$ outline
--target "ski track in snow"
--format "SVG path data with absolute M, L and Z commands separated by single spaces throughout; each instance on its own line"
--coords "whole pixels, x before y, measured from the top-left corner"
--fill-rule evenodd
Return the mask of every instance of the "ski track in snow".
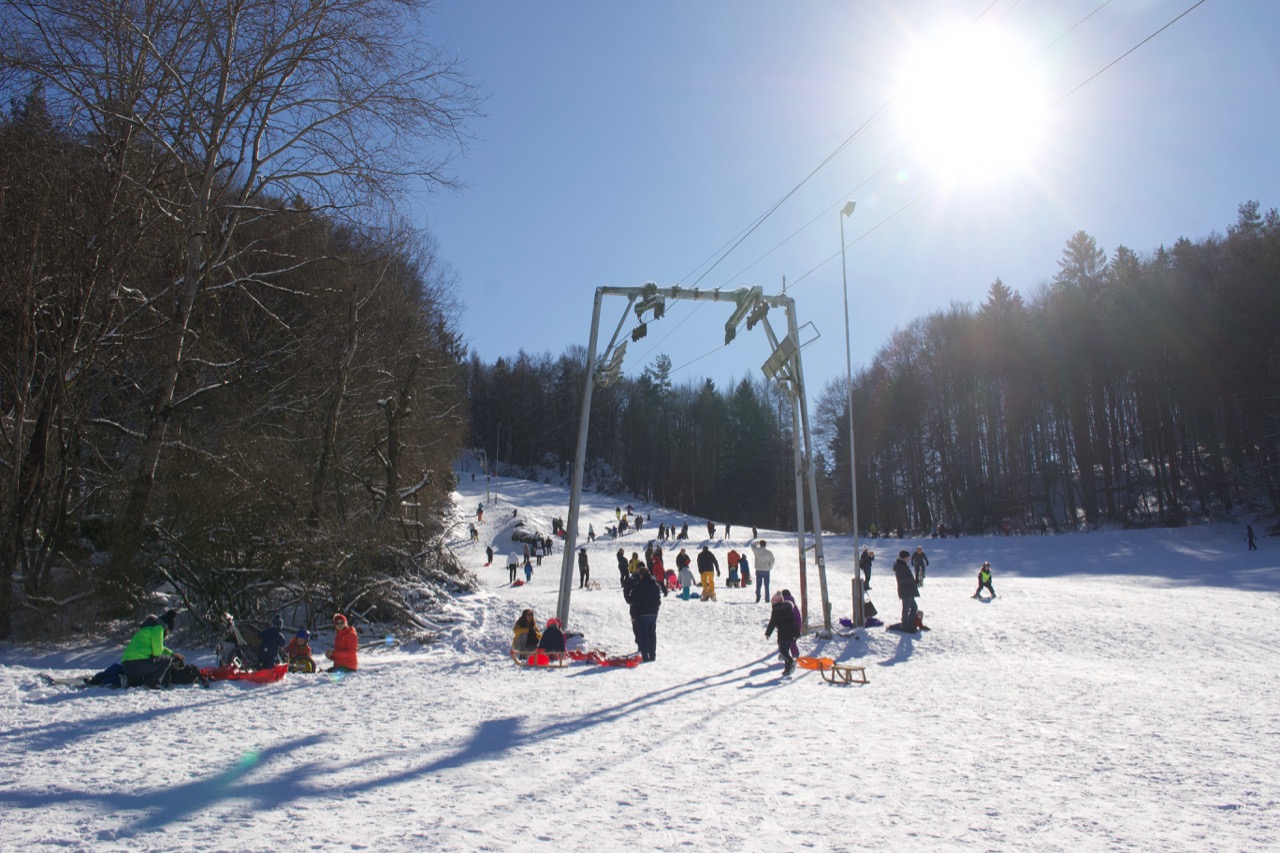
M 933 631 L 911 637 L 869 628 L 856 637 L 802 638 L 801 651 L 867 667 L 869 685 L 831 685 L 807 670 L 782 680 L 774 642 L 763 637 L 769 610 L 750 590 L 719 588 L 716 603 L 663 599 L 657 661 L 631 670 L 577 664 L 543 671 L 517 668 L 507 657 L 511 624 L 526 605 L 543 621 L 555 610 L 562 553 L 545 560 L 528 587 L 508 588 L 505 565 L 517 519 L 547 532 L 551 516 L 567 516 L 565 489 L 494 478 L 501 502 L 486 508 L 480 544 L 464 540 L 484 488 L 462 476 L 455 548 L 485 584 L 437 617 L 441 641 L 424 649 L 378 649 L 362 654 L 362 671 L 350 678 L 292 675 L 277 685 L 217 684 L 209 689 L 75 691 L 38 684 L 34 673 L 81 674 L 109 664 L 118 649 L 0 647 L 0 849 L 53 851 L 508 850 L 557 846 L 560 850 L 930 850 L 1067 851 L 1280 849 L 1280 785 L 1273 761 L 1280 743 L 1280 697 L 1274 670 L 1280 645 L 1280 547 L 1246 554 L 1238 527 L 950 540 L 877 540 L 872 595 L 885 622 L 897 621 L 890 554 L 922 543 L 932 560 L 920 604 Z M 574 566 L 570 629 L 585 632 L 587 646 L 622 654 L 634 649 L 612 552 L 641 550 L 660 520 L 685 521 L 678 513 L 642 506 L 654 516 L 649 530 L 588 546 L 597 590 L 579 590 Z M 849 614 L 852 541 L 825 539 L 833 616 Z M 762 530 L 777 558 L 772 587 L 800 592 L 795 535 Z M 618 500 L 587 494 L 581 520 L 603 531 Z M 973 601 L 976 565 L 991 559 L 998 599 Z M 821 612 L 812 557 L 807 571 L 811 622 Z M 690 518 L 690 555 L 703 543 L 705 519 Z M 495 565 L 484 568 L 483 547 L 494 542 Z M 715 541 L 712 547 L 723 567 L 729 543 Z M 192 650 L 196 663 L 210 663 L 213 652 Z

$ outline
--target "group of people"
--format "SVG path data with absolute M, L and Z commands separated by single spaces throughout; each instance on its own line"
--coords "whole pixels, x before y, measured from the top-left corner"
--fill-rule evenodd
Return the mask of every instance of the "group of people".
M 178 684 L 191 684 L 204 680 L 199 668 L 187 663 L 183 655 L 172 650 L 166 645 L 175 629 L 178 612 L 169 608 L 161 616 L 148 615 L 128 641 L 118 664 L 88 679 L 88 683 L 146 687 L 152 689 L 162 689 Z M 286 643 L 283 617 L 276 615 L 267 627 L 259 631 L 255 650 L 258 666 L 267 667 L 302 659 L 311 660 L 310 630 L 300 628 Z M 328 672 L 355 672 L 358 668 L 358 634 L 342 613 L 336 613 L 333 618 L 335 633 L 333 648 L 324 654 L 332 662 Z

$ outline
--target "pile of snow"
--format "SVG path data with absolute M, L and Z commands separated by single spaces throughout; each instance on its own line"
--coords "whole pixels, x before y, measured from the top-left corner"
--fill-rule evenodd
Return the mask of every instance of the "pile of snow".
M 7 850 L 505 850 L 556 846 L 564 850 L 1263 850 L 1280 845 L 1280 779 L 1274 769 L 1280 714 L 1275 664 L 1280 647 L 1280 550 L 1269 540 L 1247 553 L 1242 528 L 1222 527 L 999 538 L 876 541 L 871 597 L 889 622 L 899 613 L 890 567 L 897 550 L 923 545 L 931 561 L 920 605 L 932 630 L 914 638 L 874 629 L 854 637 L 802 638 L 800 651 L 866 667 L 869 685 L 831 685 L 813 671 L 782 680 L 774 643 L 763 638 L 769 608 L 749 590 L 720 588 L 717 602 L 663 600 L 656 662 L 628 670 L 580 664 L 546 670 L 519 669 L 507 656 L 512 622 L 528 606 L 543 620 L 555 612 L 562 553 L 543 560 L 528 587 L 507 587 L 506 557 L 517 521 L 549 533 L 551 518 L 568 516 L 564 488 L 494 477 L 478 544 L 466 536 L 487 484 L 460 477 L 455 549 L 486 586 L 439 615 L 442 642 L 425 648 L 366 648 L 355 676 L 290 675 L 282 683 L 125 691 L 41 686 L 36 673 L 85 674 L 110 664 L 120 650 L 0 648 L 0 848 Z M 587 645 L 618 654 L 635 649 L 613 552 L 641 551 L 660 521 L 690 524 L 690 554 L 704 542 L 705 520 L 637 504 L 652 520 L 643 532 L 587 545 L 597 590 L 579 590 L 574 568 L 570 630 L 584 632 Z M 825 540 L 829 595 L 836 618 L 850 614 L 853 542 L 835 537 Z M 777 558 L 772 587 L 801 589 L 795 535 L 761 530 Z M 579 527 L 612 525 L 616 499 L 587 494 Z M 977 565 L 991 561 L 997 600 L 974 602 Z M 820 582 L 810 555 L 807 584 L 810 622 L 820 622 Z M 736 525 L 733 540 L 709 543 L 724 567 L 727 549 L 748 544 Z M 197 663 L 212 664 L 212 650 L 186 650 Z M 494 565 L 484 567 L 487 544 L 495 546 Z

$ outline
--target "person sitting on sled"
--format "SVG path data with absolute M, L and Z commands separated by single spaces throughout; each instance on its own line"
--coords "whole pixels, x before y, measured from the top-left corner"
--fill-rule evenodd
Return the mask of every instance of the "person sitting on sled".
M 527 653 L 537 648 L 541 638 L 532 609 L 525 609 L 515 624 L 513 631 L 512 650 L 518 653 Z
M 333 649 L 325 653 L 325 657 L 333 661 L 333 665 L 328 668 L 328 672 L 355 672 L 358 668 L 357 656 L 358 642 L 358 636 L 356 630 L 348 624 L 346 617 L 342 613 L 334 614 L 333 621 L 336 632 Z
M 280 663 L 280 654 L 286 643 L 282 629 L 284 625 L 284 620 L 280 615 L 276 615 L 271 621 L 270 626 L 260 632 L 259 637 L 258 659 L 260 666 L 265 668 L 274 666 Z
M 313 653 L 309 642 L 310 632 L 305 628 L 301 628 L 289 642 L 286 648 L 286 655 L 291 661 L 297 658 L 313 658 Z
M 566 639 L 561 627 L 560 619 L 554 617 L 548 619 L 542 635 L 537 645 L 538 648 L 550 654 L 564 654 L 566 646 Z

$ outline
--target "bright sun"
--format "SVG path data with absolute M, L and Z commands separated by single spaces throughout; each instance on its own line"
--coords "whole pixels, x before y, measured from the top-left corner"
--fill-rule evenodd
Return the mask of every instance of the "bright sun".
M 925 44 L 906 62 L 902 89 L 894 105 L 908 144 L 930 169 L 952 177 L 987 181 L 1001 172 L 1028 168 L 1041 142 L 1046 106 L 1042 88 L 1026 55 L 1012 38 L 991 28 L 970 28 L 963 33 Z

